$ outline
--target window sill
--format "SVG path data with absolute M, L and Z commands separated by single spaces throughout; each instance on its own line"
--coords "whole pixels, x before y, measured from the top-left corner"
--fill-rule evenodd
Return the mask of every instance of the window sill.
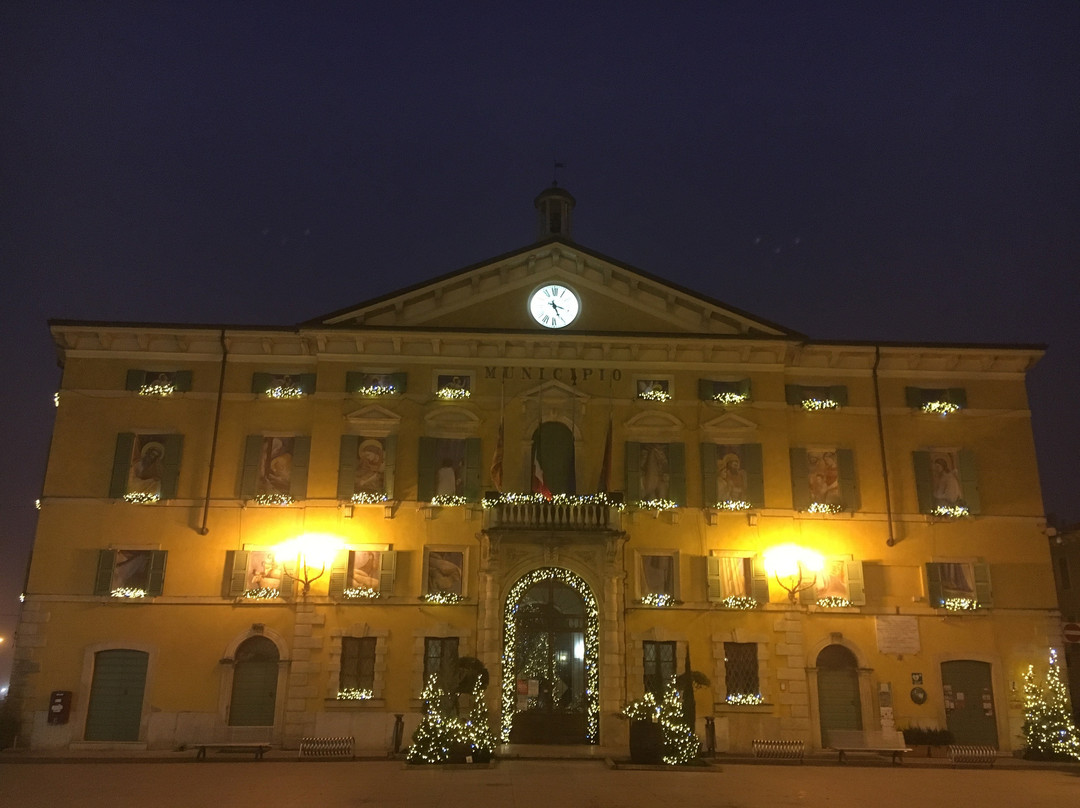
M 342 711 L 358 710 L 385 709 L 386 705 L 385 699 L 381 698 L 363 699 L 350 699 L 352 700 L 328 698 L 323 700 L 325 708 L 329 710 L 344 710 Z
M 769 714 L 773 712 L 774 706 L 772 703 L 766 703 L 755 705 L 742 705 L 730 704 L 726 702 L 714 703 L 714 713 L 718 714 L 731 713 L 736 714 L 740 713 L 759 714 Z

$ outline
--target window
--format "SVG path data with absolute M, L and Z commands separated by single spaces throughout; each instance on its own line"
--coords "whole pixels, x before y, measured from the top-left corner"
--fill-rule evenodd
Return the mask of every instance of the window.
M 342 637 L 341 660 L 338 695 L 338 699 L 371 699 L 374 689 L 376 646 L 377 637 Z
M 642 644 L 643 652 L 644 686 L 645 691 L 653 693 L 659 701 L 662 697 L 664 692 L 671 678 L 676 675 L 676 641 L 651 641 L 645 640 Z
M 345 435 L 341 437 L 338 483 L 338 499 L 364 505 L 393 499 L 396 446 L 396 436 L 375 437 L 351 435 Z
M 466 399 L 470 398 L 472 389 L 472 375 L 468 373 L 438 372 L 435 378 L 435 394 L 436 398 L 449 401 Z
M 726 444 L 704 443 L 700 446 L 702 469 L 703 489 L 702 498 L 704 507 L 713 507 L 723 510 L 741 510 L 764 507 L 764 494 L 762 452 L 760 444 Z
M 625 446 L 626 478 L 627 499 L 644 507 L 670 507 L 685 504 L 685 452 L 683 443 L 649 443 L 627 442 Z
M 793 498 L 794 510 L 815 513 L 834 513 L 859 510 L 859 498 L 852 450 L 832 447 L 814 447 L 810 448 L 791 448 L 790 452 Z
M 800 603 L 832 607 L 859 606 L 866 604 L 864 578 L 862 562 L 841 558 L 827 558 L 821 571 L 817 573 L 808 571 L 804 573 L 807 580 L 814 578 L 814 585 L 799 592 Z
M 724 642 L 726 702 L 736 704 L 756 704 L 762 701 L 760 692 L 757 647 L 757 643 Z
M 316 373 L 297 373 L 293 374 L 277 373 L 254 373 L 252 379 L 252 393 L 274 399 L 291 399 L 300 398 L 314 393 L 316 382 Z
M 143 396 L 156 397 L 167 397 L 177 393 L 186 392 L 191 389 L 192 371 L 156 371 L 136 369 L 127 370 L 125 389 L 136 392 Z
M 912 454 L 920 512 L 941 517 L 961 517 L 979 513 L 981 506 L 973 453 L 965 450 L 940 449 L 927 451 L 917 451 Z
M 468 501 L 477 501 L 480 495 L 481 455 L 479 438 L 448 438 L 420 437 L 419 458 L 418 501 L 447 505 L 462 504 Z
M 675 601 L 678 596 L 679 573 L 677 552 L 668 552 L 664 553 L 637 553 L 638 567 L 638 593 L 643 602 L 658 606 L 669 605 Z
M 424 680 L 425 684 L 429 681 L 431 676 L 438 674 L 441 686 L 448 689 L 456 684 L 453 680 L 458 660 L 459 646 L 459 637 L 426 637 L 424 641 Z
M 439 547 L 428 549 L 425 556 L 424 569 L 425 594 L 428 600 L 454 601 L 466 597 L 466 548 Z
M 337 554 L 331 569 L 329 580 L 329 596 L 340 599 L 361 601 L 391 595 L 396 573 L 396 552 L 389 550 L 351 550 Z
M 905 397 L 907 406 L 927 413 L 945 415 L 967 407 L 966 392 L 964 388 L 922 388 L 909 386 L 905 388 Z
M 847 405 L 848 401 L 847 388 L 843 385 L 820 386 L 798 385 L 785 385 L 785 399 L 788 404 L 801 406 L 808 411 L 815 411 L 840 408 Z
M 762 557 L 747 557 L 715 550 L 707 559 L 708 591 L 708 600 L 723 603 L 730 608 L 751 608 L 756 605 L 769 603 L 769 581 Z
M 243 475 L 241 485 L 241 497 L 246 500 L 252 500 L 259 504 L 282 505 L 304 498 L 306 494 L 310 436 L 273 436 L 251 435 L 246 438 Z
M 117 437 L 109 496 L 113 498 L 141 504 L 147 504 L 176 497 L 179 467 L 184 436 L 172 434 L 150 434 L 120 433 Z
M 638 399 L 663 402 L 671 400 L 672 396 L 672 379 L 665 377 L 639 378 L 636 381 L 636 394 Z
M 162 593 L 167 552 L 158 550 L 132 549 L 100 550 L 93 594 L 124 599 L 133 599 L 157 596 Z
M 387 373 L 355 372 L 351 371 L 346 373 L 346 388 L 347 392 L 369 397 L 400 395 L 405 394 L 407 387 L 407 373 Z
M 698 390 L 700 400 L 716 402 L 724 406 L 732 406 L 744 403 L 750 399 L 751 390 L 750 379 L 745 378 L 735 381 L 722 381 L 706 379 L 699 379 Z
M 993 606 L 989 565 L 980 561 L 970 562 L 934 562 L 926 564 L 928 598 L 931 607 L 947 609 L 953 611 L 966 611 Z
M 227 552 L 223 588 L 223 597 L 263 600 L 286 599 L 291 597 L 296 583 L 294 578 L 288 574 L 283 563 L 272 550 L 257 549 Z

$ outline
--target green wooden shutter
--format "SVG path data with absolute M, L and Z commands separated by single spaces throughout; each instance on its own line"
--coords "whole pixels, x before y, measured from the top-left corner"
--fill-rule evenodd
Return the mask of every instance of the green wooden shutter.
M 396 575 L 397 557 L 397 551 L 381 551 L 379 561 L 379 590 L 381 594 L 389 596 L 393 591 L 393 587 Z
M 177 392 L 187 392 L 191 390 L 192 386 L 192 372 L 188 370 L 183 370 L 174 372 L 173 382 Z
M 798 593 L 798 601 L 802 604 L 815 604 L 818 599 L 818 583 L 821 583 L 815 579 L 814 585 L 805 589 L 801 589 Z M 813 573 L 804 572 L 803 583 L 806 583 L 807 575 L 813 575 Z
M 848 599 L 852 605 L 865 605 L 866 603 L 863 564 L 861 561 L 848 561 L 846 564 L 846 570 L 849 594 Z
M 355 492 L 355 479 L 358 456 L 359 436 L 351 435 L 343 435 L 340 440 L 338 479 L 337 486 L 337 499 L 349 501 Z
M 905 401 L 908 408 L 921 409 L 925 403 L 925 391 L 921 388 L 910 386 L 905 386 Z
M 394 395 L 400 395 L 405 393 L 407 389 L 407 373 L 403 372 L 389 374 L 390 382 L 394 388 Z
M 253 373 L 252 380 L 252 393 L 259 394 L 265 394 L 273 385 L 274 375 L 267 373 Z
M 938 563 L 931 562 L 926 564 L 927 582 L 927 593 L 929 604 L 932 608 L 940 608 L 943 604 L 943 595 L 941 577 L 941 569 Z
M 396 435 L 391 435 L 384 438 L 385 454 L 384 481 L 385 493 L 389 499 L 394 499 L 394 482 L 396 466 Z
M 746 396 L 747 400 L 751 400 L 751 382 L 750 378 L 744 378 L 735 383 L 735 391 L 741 395 Z
M 228 551 L 226 555 L 225 572 L 223 583 L 223 597 L 239 597 L 245 592 L 246 571 L 250 553 L 246 551 Z
M 303 373 L 294 377 L 296 385 L 302 390 L 305 395 L 312 395 L 316 390 L 317 374 L 313 373 Z
M 669 443 L 668 448 L 669 476 L 669 497 L 681 506 L 686 506 L 685 444 L 681 443 Z
M 311 442 L 310 436 L 295 436 L 293 446 L 292 465 L 290 477 L 290 495 L 296 500 L 301 500 L 307 498 L 309 461 Z
M 706 557 L 707 567 L 707 596 L 709 601 L 721 601 L 724 597 L 724 593 L 722 588 L 721 571 L 721 561 L 719 556 L 710 555 Z
M 829 398 L 837 402 L 841 406 L 847 406 L 848 402 L 848 388 L 844 385 L 834 385 L 826 388 Z
M 283 571 L 281 585 L 279 590 L 280 598 L 284 600 L 290 600 L 294 597 L 297 581 L 294 577 L 289 574 L 285 564 L 281 565 Z
M 791 473 L 793 509 L 797 511 L 806 511 L 810 504 L 810 496 L 807 451 L 801 448 L 791 448 L 789 450 Z
M 481 474 L 482 470 L 481 441 L 479 437 L 465 439 L 464 495 L 469 502 L 479 501 L 481 494 Z
M 241 498 L 246 500 L 251 499 L 255 496 L 258 479 L 259 468 L 264 442 L 263 435 L 248 435 L 245 440 L 244 461 L 241 483 Z
M 859 493 L 855 467 L 853 449 L 837 449 L 837 460 L 839 479 L 839 486 L 842 505 L 845 511 L 852 512 L 858 511 L 860 506 Z
M 966 390 L 963 388 L 948 388 L 945 392 L 947 401 L 956 405 L 961 408 L 967 407 Z
M 109 498 L 122 498 L 126 492 L 128 476 L 131 464 L 133 446 L 135 438 L 135 433 L 120 433 L 117 437 L 115 452 L 109 491 Z
M 761 444 L 743 444 L 742 449 L 742 467 L 746 474 L 747 480 L 747 499 L 753 507 L 764 507 L 763 457 Z
M 160 550 L 151 552 L 147 591 L 148 596 L 158 596 L 162 594 L 167 556 L 167 551 Z
M 625 458 L 624 456 L 626 495 L 627 501 L 633 503 L 640 499 L 640 460 L 641 446 L 639 442 L 629 442 L 624 443 Z
M 111 585 L 116 553 L 112 550 L 101 550 L 98 555 L 98 559 L 93 592 L 94 595 L 101 595 L 108 596 L 111 592 Z
M 792 405 L 801 405 L 806 396 L 804 386 L 800 385 L 785 385 L 785 399 L 787 404 Z
M 345 384 L 347 393 L 356 393 L 362 385 L 364 380 L 369 374 L 358 371 L 347 371 L 345 375 Z
M 141 387 L 145 382 L 146 374 L 146 370 L 134 369 L 129 369 L 126 374 L 125 389 L 129 391 L 139 391 Z
M 163 464 L 163 474 L 161 484 L 161 499 L 173 499 L 177 497 L 179 469 L 182 455 L 183 435 L 166 435 L 163 440 L 165 453 Z
M 332 598 L 342 598 L 346 587 L 348 572 L 352 569 L 354 561 L 354 551 L 341 551 L 335 554 L 328 581 L 328 596 Z
M 981 510 L 981 502 L 978 485 L 978 479 L 975 466 L 974 454 L 969 450 L 960 450 L 958 454 L 958 469 L 960 476 L 964 499 L 964 503 L 971 514 L 978 514 Z
M 976 562 L 973 566 L 976 595 L 976 599 L 980 607 L 991 607 L 993 603 L 989 564 L 982 562 Z
M 929 451 L 914 451 L 912 455 L 919 509 L 920 513 L 928 514 L 932 512 L 935 506 L 933 491 L 932 465 Z
M 417 501 L 423 503 L 432 501 L 436 488 L 436 438 L 423 436 L 419 439 L 418 462 Z
M 712 401 L 715 394 L 716 383 L 714 381 L 707 379 L 698 379 L 698 391 L 699 399 L 703 401 Z
M 708 508 L 713 506 L 717 503 L 716 474 L 716 467 L 717 445 L 712 443 L 700 443 L 699 450 L 701 459 L 702 479 L 702 506 Z
M 767 604 L 770 598 L 769 591 L 769 577 L 765 566 L 763 557 L 757 556 L 749 560 L 750 564 L 750 595 L 760 604 Z

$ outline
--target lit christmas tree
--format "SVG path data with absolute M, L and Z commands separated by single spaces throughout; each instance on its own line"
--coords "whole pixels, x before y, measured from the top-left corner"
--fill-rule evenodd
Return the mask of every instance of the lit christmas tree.
M 494 751 L 496 744 L 495 736 L 490 727 L 488 706 L 483 694 L 483 687 L 481 682 L 478 678 L 474 685 L 472 693 L 473 703 L 462 729 L 462 741 L 466 747 L 465 754 L 476 762 L 484 762 L 489 760 Z
M 699 741 L 692 727 L 687 724 L 683 703 L 683 696 L 674 676 L 666 688 L 660 709 L 659 720 L 663 734 L 664 750 L 663 761 L 670 765 L 686 765 L 697 759 L 700 746 Z
M 425 714 L 413 737 L 413 742 L 407 754 L 407 761 L 411 763 L 445 763 L 450 761 L 460 734 L 461 723 L 452 716 L 453 696 L 439 685 L 439 678 L 437 674 L 430 677 L 422 694 Z
M 1051 649 L 1049 655 L 1049 666 L 1044 687 L 1040 690 L 1034 683 L 1034 668 L 1031 664 L 1024 676 L 1025 720 L 1023 730 L 1027 743 L 1025 757 L 1037 759 L 1080 759 L 1080 734 L 1069 713 L 1066 687 L 1061 676 L 1056 649 Z

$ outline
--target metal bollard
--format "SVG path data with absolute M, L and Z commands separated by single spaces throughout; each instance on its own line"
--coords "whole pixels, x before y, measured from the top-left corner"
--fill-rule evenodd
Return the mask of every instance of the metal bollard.
M 395 714 L 395 721 L 393 733 L 393 754 L 398 754 L 401 748 L 403 737 L 404 727 L 403 714 Z
M 705 718 L 705 728 L 706 750 L 709 757 L 715 757 L 716 749 L 715 718 L 710 716 Z

